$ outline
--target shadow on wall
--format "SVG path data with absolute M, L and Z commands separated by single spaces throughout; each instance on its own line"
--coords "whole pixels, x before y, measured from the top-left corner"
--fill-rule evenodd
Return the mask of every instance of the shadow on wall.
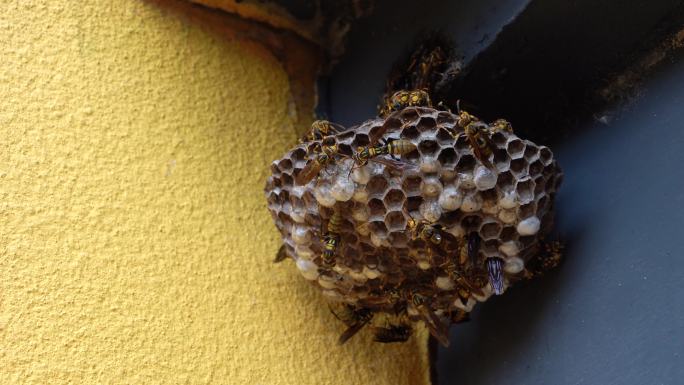
M 253 48 L 255 52 L 271 60 L 275 58 L 284 68 L 288 76 L 291 98 L 289 116 L 296 122 L 300 135 L 310 124 L 313 117 L 311 111 L 315 109 L 316 97 L 315 83 L 324 60 L 324 53 L 318 46 L 305 40 L 293 32 L 273 28 L 262 23 L 246 20 L 227 12 L 194 4 L 184 0 L 144 0 L 150 3 L 174 13 L 215 34 L 220 38 L 230 40 L 239 40 L 247 47 Z

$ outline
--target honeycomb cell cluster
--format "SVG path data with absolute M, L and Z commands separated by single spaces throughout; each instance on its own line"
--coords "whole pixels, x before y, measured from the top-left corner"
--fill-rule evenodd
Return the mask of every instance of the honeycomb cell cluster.
M 313 141 L 299 144 L 272 164 L 265 190 L 269 210 L 282 236 L 286 254 L 293 259 L 302 276 L 320 289 L 330 300 L 379 313 L 396 314 L 400 308 L 411 321 L 425 321 L 423 306 L 446 322 L 456 313 L 470 312 L 475 304 L 487 300 L 493 293 L 503 291 L 517 280 L 529 276 L 526 265 L 532 263 L 552 225 L 554 197 L 563 176 L 550 149 L 520 138 L 510 130 L 486 126 L 491 150 L 485 162 L 477 157 L 459 121 L 462 117 L 454 113 L 423 107 L 408 107 L 383 118 L 375 118 L 326 138 L 327 145 L 333 142 L 337 145 L 337 156 L 320 170 L 317 176 L 303 185 L 296 184 L 297 175 L 312 161 L 312 156 L 324 143 Z M 365 165 L 357 167 L 351 157 L 361 147 L 368 146 L 382 132 L 382 142 L 403 139 L 414 144 L 417 149 L 398 158 L 403 167 L 392 167 L 372 159 Z M 338 242 L 333 265 L 324 264 L 322 258 L 328 221 L 337 212 L 341 217 Z M 411 223 L 431 224 L 441 233 L 441 242 L 435 245 L 411 232 Z M 489 265 L 490 260 L 499 263 L 503 285 L 497 291 Z M 424 300 L 419 304 L 411 300 L 417 293 Z

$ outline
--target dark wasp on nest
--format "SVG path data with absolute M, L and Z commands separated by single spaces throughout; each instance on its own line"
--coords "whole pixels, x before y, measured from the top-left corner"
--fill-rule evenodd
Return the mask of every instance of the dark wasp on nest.
M 275 261 L 292 258 L 303 277 L 319 288 L 330 303 L 331 312 L 347 326 L 338 342 L 343 343 L 365 327 L 370 327 L 378 343 L 405 342 L 412 333 L 412 323 L 423 322 L 432 335 L 444 345 L 448 344 L 448 325 L 465 321 L 474 305 L 506 290 L 515 281 L 538 276 L 557 264 L 561 253 L 557 244 L 544 241 L 553 223 L 553 201 L 563 175 L 548 148 L 517 137 L 508 122 L 501 119 L 489 124 L 454 105 L 453 113 L 443 101 L 444 80 L 456 76 L 452 50 L 442 39 L 434 38 L 421 45 L 391 77 L 378 116 L 350 129 L 325 121 L 316 121 L 297 145 L 273 163 L 265 190 L 269 210 L 284 240 Z

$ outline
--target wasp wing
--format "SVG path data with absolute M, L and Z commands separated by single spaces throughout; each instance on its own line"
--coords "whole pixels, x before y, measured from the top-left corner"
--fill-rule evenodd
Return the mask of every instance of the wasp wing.
M 388 158 L 375 157 L 370 159 L 370 160 L 384 165 L 390 169 L 394 171 L 403 172 L 417 168 L 416 165 L 404 161 L 396 160 Z
M 479 144 L 474 136 L 466 135 L 473 153 L 478 160 L 487 168 L 492 169 L 493 165 L 480 147 Z M 495 147 L 488 136 L 482 133 L 481 137 L 485 142 L 485 146 L 488 147 L 490 154 Z
M 354 323 L 345 330 L 340 336 L 338 340 L 338 344 L 342 345 L 346 342 L 363 328 L 370 320 L 370 318 L 367 318 Z
M 433 337 L 434 337 L 445 347 L 449 347 L 448 328 L 430 308 L 426 305 L 422 305 L 417 308 L 425 324 Z
M 335 134 L 341 133 L 342 132 L 347 131 L 347 128 L 340 124 L 336 123 L 329 122 L 329 127 L 331 131 Z
M 307 163 L 303 169 L 295 176 L 295 182 L 299 185 L 304 185 L 311 181 L 314 177 L 318 175 L 322 167 L 321 163 L 314 159 L 310 159 Z

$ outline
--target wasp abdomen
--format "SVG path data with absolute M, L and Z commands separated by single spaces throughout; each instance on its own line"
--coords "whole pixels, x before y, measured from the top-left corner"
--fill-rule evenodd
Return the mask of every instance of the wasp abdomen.
M 402 155 L 407 154 L 417 149 L 417 146 L 411 142 L 407 140 L 399 139 L 401 140 L 396 140 L 391 142 L 387 144 L 387 153 L 394 155 Z

